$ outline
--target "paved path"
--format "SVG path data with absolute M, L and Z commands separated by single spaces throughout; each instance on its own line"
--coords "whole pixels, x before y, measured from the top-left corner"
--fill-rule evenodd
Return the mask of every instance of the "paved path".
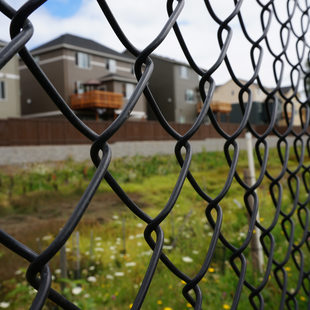
M 90 160 L 90 145 L 44 145 L 42 146 L 22 146 L 0 147 L 0 165 L 12 165 L 29 163 L 53 161 L 61 161 L 69 158 L 70 157 L 77 161 Z M 147 156 L 158 154 L 173 154 L 174 152 L 175 141 L 141 141 L 137 142 L 118 142 L 111 144 L 112 154 L 112 158 L 118 158 L 126 156 L 132 156 L 136 155 Z M 210 151 L 222 151 L 224 142 L 222 139 L 205 139 L 207 140 L 193 141 L 191 143 L 193 152 Z M 245 139 L 237 139 L 240 149 L 245 149 Z M 271 147 L 275 147 L 277 139 L 273 137 L 268 138 Z M 292 145 L 293 138 L 288 138 L 290 145 Z

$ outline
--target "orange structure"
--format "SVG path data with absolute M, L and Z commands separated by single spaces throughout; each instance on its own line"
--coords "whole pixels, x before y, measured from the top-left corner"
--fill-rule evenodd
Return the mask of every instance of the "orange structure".
M 84 109 L 98 109 L 96 108 L 103 109 L 118 109 L 122 108 L 123 102 L 123 95 L 118 93 L 111 92 L 99 90 L 92 90 L 79 94 L 75 94 L 71 95 L 71 108 L 75 110 Z
M 218 113 L 228 114 L 231 112 L 232 108 L 230 103 L 217 101 L 212 101 L 210 106 L 213 112 L 217 114 Z M 201 113 L 200 112 L 202 108 L 203 103 L 200 101 L 197 105 L 197 113 Z
M 212 101 L 211 104 L 211 108 L 214 113 L 218 113 L 229 114 L 231 112 L 232 108 L 230 103 L 223 102 L 217 101 Z

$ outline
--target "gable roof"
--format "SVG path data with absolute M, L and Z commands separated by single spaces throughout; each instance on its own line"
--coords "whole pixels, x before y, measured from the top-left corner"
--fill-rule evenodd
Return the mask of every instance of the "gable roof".
M 164 56 L 162 56 L 157 54 L 153 54 L 153 52 L 150 56 L 151 59 L 156 59 L 164 61 L 168 63 L 173 64 L 184 66 L 191 68 L 191 66 L 185 61 L 178 60 Z M 123 51 L 123 55 L 125 55 L 130 58 L 135 60 L 136 59 L 128 50 L 124 50 L 126 51 Z
M 99 78 L 99 79 L 101 82 L 114 81 L 127 82 L 137 84 L 137 80 L 133 77 L 129 77 L 128 75 L 124 75 L 119 73 L 118 74 L 112 73 L 110 73 L 106 75 Z
M 37 53 L 44 50 L 49 50 L 60 46 L 67 45 L 74 47 L 90 50 L 97 52 L 107 54 L 111 54 L 120 57 L 126 57 L 125 55 L 92 40 L 74 35 L 70 34 L 65 34 L 50 41 L 31 50 L 31 52 L 36 54 Z

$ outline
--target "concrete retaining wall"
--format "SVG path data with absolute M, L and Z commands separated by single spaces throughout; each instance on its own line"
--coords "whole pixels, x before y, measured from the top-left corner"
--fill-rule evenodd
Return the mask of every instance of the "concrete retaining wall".
M 15 165 L 29 163 L 66 160 L 70 157 L 77 161 L 90 160 L 90 145 L 47 145 L 45 146 L 22 146 L 0 147 L 0 165 Z M 117 142 L 111 144 L 112 154 L 112 158 L 118 158 L 126 156 L 133 156 L 138 155 L 145 156 L 149 156 L 157 154 L 173 154 L 174 152 L 175 141 L 139 141 L 137 142 Z M 193 141 L 191 143 L 193 152 L 210 151 L 223 151 L 224 140 L 220 139 L 205 139 L 207 140 Z M 277 141 L 277 137 L 270 137 L 268 139 L 270 147 L 274 147 Z M 245 138 L 237 139 L 240 149 L 245 149 Z M 288 138 L 290 144 L 291 146 L 294 138 Z

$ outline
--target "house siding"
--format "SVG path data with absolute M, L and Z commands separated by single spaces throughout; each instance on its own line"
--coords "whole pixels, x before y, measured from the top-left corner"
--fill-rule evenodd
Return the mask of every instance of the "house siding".
M 149 85 L 152 92 L 156 101 L 160 108 L 163 114 L 168 121 L 175 121 L 175 94 L 173 78 L 174 78 L 173 66 L 162 59 L 155 58 L 153 59 L 154 65 L 154 70 L 152 75 L 150 81 Z M 148 104 L 147 111 L 149 120 L 154 120 L 157 118 L 149 105 Z
M 0 81 L 3 81 L 5 86 L 5 98 L 0 100 L 0 118 L 2 119 L 12 117 L 20 117 L 21 113 L 20 108 L 20 89 L 19 85 L 20 81 L 19 80 L 20 78 L 18 70 L 18 60 L 16 55 L 1 69 L 0 74 Z
M 173 70 L 174 68 L 174 81 L 175 85 L 174 89 L 175 93 L 175 121 L 181 123 L 191 123 L 195 120 L 197 112 L 197 104 L 198 100 L 197 96 L 197 92 L 196 90 L 198 86 L 198 76 L 191 68 L 187 68 L 188 73 L 188 77 L 185 79 L 180 77 L 180 65 L 174 65 Z M 189 102 L 185 100 L 186 90 L 190 90 L 194 92 L 194 96 L 193 101 Z
M 30 71 L 22 67 L 20 71 L 21 83 L 21 99 L 22 115 L 51 112 L 57 110 L 57 107 L 34 77 Z M 41 68 L 57 90 L 60 95 L 68 102 L 68 98 L 66 98 L 65 93 L 65 82 L 64 69 L 66 60 L 62 59 L 57 61 L 49 62 L 44 64 L 40 64 Z M 51 58 L 55 58 L 53 54 Z M 41 57 L 40 60 L 41 63 Z

